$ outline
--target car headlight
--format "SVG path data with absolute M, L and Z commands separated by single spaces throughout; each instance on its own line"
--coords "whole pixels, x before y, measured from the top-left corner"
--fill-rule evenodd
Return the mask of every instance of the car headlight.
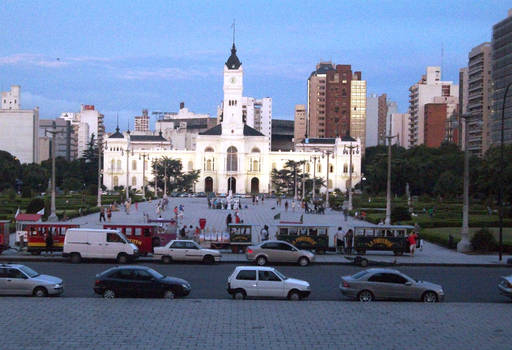
M 62 287 L 62 283 L 58 283 L 53 286 L 55 288 L 61 288 Z
M 182 283 L 182 287 L 185 289 L 191 289 L 191 288 L 190 284 L 188 284 L 184 283 L 183 285 Z

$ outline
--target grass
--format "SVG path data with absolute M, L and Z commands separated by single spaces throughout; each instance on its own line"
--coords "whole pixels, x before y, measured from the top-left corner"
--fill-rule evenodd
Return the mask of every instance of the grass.
M 450 248 L 449 236 L 452 235 L 453 239 L 452 246 L 451 248 L 455 248 L 456 244 L 460 241 L 461 237 L 460 233 L 461 227 L 438 227 L 436 228 L 428 228 L 422 229 L 420 234 L 422 238 L 430 242 L 439 244 L 444 246 Z M 512 228 L 507 227 L 503 229 L 503 238 L 504 252 L 512 252 Z M 488 227 L 487 229 L 492 232 L 498 241 L 499 228 L 495 227 Z M 481 228 L 475 227 L 471 227 L 469 230 L 470 238 L 471 240 L 472 235 Z

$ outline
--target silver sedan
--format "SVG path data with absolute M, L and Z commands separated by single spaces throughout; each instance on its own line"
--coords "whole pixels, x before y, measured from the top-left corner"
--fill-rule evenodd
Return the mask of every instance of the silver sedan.
M 246 256 L 249 261 L 254 261 L 257 265 L 262 266 L 266 265 L 267 262 L 274 263 L 296 263 L 302 266 L 306 266 L 314 261 L 315 255 L 307 250 L 300 250 L 288 242 L 275 240 L 276 241 L 265 241 L 257 245 L 248 247 L 246 251 Z
M 363 302 L 367 302 L 375 300 L 409 300 L 429 302 L 438 302 L 444 300 L 445 293 L 442 286 L 432 283 L 424 281 L 418 281 L 394 269 L 375 268 L 361 271 L 351 276 L 342 276 L 339 287 L 343 296 L 356 299 Z
M 0 295 L 31 295 L 39 297 L 43 297 L 51 295 L 59 295 L 63 293 L 63 283 L 62 279 L 53 276 L 40 274 L 27 266 L 16 264 L 0 264 Z

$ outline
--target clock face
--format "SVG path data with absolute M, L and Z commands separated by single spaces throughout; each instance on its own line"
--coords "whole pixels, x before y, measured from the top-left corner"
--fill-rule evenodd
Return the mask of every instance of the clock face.
M 236 78 L 234 77 L 233 76 L 230 80 L 230 81 L 233 85 L 236 81 Z

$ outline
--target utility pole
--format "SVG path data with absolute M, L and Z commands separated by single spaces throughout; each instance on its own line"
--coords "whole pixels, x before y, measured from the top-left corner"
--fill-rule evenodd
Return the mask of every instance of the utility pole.
M 146 195 L 145 197 L 146 192 L 145 189 L 146 183 L 145 170 L 146 162 L 146 158 L 148 155 L 144 153 L 140 154 L 139 155 L 139 160 L 140 160 L 142 156 L 143 166 L 143 183 L 142 187 L 143 193 L 143 199 L 146 200 Z
M 463 219 L 461 231 L 461 239 L 457 245 L 457 251 L 462 252 L 467 252 L 471 250 L 471 244 L 469 240 L 469 161 L 468 138 L 469 133 L 468 131 L 468 127 L 470 115 L 463 115 L 465 131 L 464 134 L 464 173 L 463 196 Z
M 315 190 L 316 188 L 315 184 L 316 182 L 316 162 L 319 157 L 320 156 L 314 155 L 309 159 L 313 159 L 314 164 L 313 175 L 313 196 L 312 194 L 313 203 L 315 202 L 316 198 Z
M 98 183 L 97 202 L 97 207 L 101 207 L 102 205 L 101 197 L 102 193 L 102 180 L 101 182 L 102 172 L 101 162 L 102 156 L 102 148 L 103 146 L 100 138 L 98 138 Z
M 125 188 L 126 195 L 126 199 L 128 202 L 129 198 L 129 161 L 129 154 L 130 150 L 128 145 L 126 151 L 126 160 L 127 158 L 126 164 L 127 168 L 126 177 L 126 190 Z
M 166 198 L 167 196 L 167 168 L 165 162 L 164 165 L 164 193 L 162 198 Z
M 51 149 L 52 163 L 51 187 L 51 213 L 46 221 L 53 222 L 57 222 L 58 218 L 56 214 L 56 187 L 55 180 L 56 182 L 55 169 L 55 159 L 56 151 L 55 153 L 56 145 L 56 134 L 61 133 L 57 131 L 55 122 L 53 122 L 53 130 L 51 131 L 45 130 L 45 133 L 48 133 L 52 135 Z
M 352 159 L 353 151 L 354 149 L 358 149 L 359 145 L 353 146 L 351 141 L 349 146 L 344 146 L 345 151 L 347 148 L 349 151 L 349 180 L 348 191 L 349 197 L 348 208 L 347 208 L 350 212 L 353 208 L 352 201 L 352 172 L 353 166 Z
M 326 152 L 325 150 L 326 158 L 326 173 L 327 171 L 326 180 L 326 203 L 325 208 L 329 208 L 329 176 L 330 166 L 329 162 L 330 154 L 334 153 L 333 152 L 328 150 Z
M 388 161 L 387 168 L 388 166 L 387 173 L 387 188 L 386 211 L 385 225 L 390 225 L 391 223 L 391 168 L 391 154 L 392 156 L 391 147 L 392 139 L 399 136 L 398 135 L 392 136 L 391 135 L 391 128 L 388 136 L 385 136 L 385 138 L 388 142 Z
M 306 162 L 305 161 L 301 161 L 303 162 L 302 166 L 303 164 L 302 182 L 302 199 L 304 202 L 305 198 L 305 166 Z

